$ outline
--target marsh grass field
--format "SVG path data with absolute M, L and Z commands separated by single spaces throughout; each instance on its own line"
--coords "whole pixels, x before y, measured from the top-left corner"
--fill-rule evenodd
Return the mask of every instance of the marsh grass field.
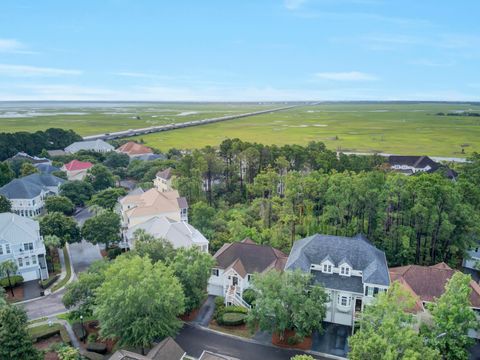
M 226 138 L 238 138 L 247 141 L 269 144 L 305 144 L 311 141 L 322 141 L 332 150 L 359 152 L 379 152 L 401 154 L 425 154 L 434 156 L 465 157 L 475 151 L 480 152 L 480 117 L 466 116 L 440 116 L 436 113 L 480 112 L 480 104 L 460 103 L 326 103 L 318 105 L 298 107 L 290 110 L 171 131 L 139 136 L 133 139 L 142 139 L 146 144 L 164 151 L 170 148 L 187 149 L 199 148 L 208 145 L 217 145 Z M 82 135 L 87 135 L 222 116 L 278 107 L 285 104 L 227 103 L 73 103 L 64 104 L 48 103 L 25 104 L 13 103 L 0 104 L 0 131 L 8 132 L 41 130 L 50 127 L 59 127 L 72 129 Z

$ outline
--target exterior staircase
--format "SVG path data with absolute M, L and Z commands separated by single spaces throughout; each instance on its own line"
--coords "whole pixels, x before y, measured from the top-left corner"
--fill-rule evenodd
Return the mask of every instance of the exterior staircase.
M 225 298 L 225 304 L 229 303 L 236 306 L 241 306 L 250 309 L 251 307 L 248 303 L 244 301 L 242 297 L 238 294 L 236 290 L 236 286 L 230 286 L 227 290 Z

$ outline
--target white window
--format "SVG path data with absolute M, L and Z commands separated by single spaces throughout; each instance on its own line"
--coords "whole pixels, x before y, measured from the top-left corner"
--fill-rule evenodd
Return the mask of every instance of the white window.
M 327 263 L 323 264 L 323 271 L 321 272 L 328 273 L 332 273 L 332 265 Z
M 29 257 L 25 257 L 25 266 L 30 266 L 30 258 Z
M 219 269 L 212 269 L 212 275 L 215 276 L 219 276 Z
M 10 245 L 9 244 L 5 244 L 6 253 L 9 254 L 10 254 Z
M 35 254 L 34 257 L 33 255 L 31 259 L 32 261 L 32 265 L 36 265 L 37 264 L 37 260 Z
M 4 246 L 0 245 L 0 255 L 3 255 L 3 247 Z
M 368 286 L 367 287 L 367 296 L 372 297 L 374 293 L 374 287 Z
M 24 249 L 25 251 L 32 250 L 33 250 L 33 243 L 24 243 Z
M 337 301 L 339 305 L 346 307 L 350 306 L 350 297 L 345 295 L 338 295 L 338 297 Z
M 22 258 L 18 258 L 18 263 L 19 267 L 23 267 L 23 259 Z
M 340 269 L 340 275 L 349 276 L 350 276 L 350 268 L 347 266 L 341 266 Z

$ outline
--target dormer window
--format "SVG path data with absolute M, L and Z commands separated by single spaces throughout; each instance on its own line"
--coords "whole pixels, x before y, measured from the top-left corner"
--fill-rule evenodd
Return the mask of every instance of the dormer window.
M 351 271 L 349 270 L 351 270 L 349 266 L 344 264 L 340 266 L 340 272 L 339 270 L 340 275 L 346 276 L 350 276 L 351 275 Z
M 323 264 L 323 267 L 322 272 L 327 273 L 332 273 L 332 265 L 327 263 Z

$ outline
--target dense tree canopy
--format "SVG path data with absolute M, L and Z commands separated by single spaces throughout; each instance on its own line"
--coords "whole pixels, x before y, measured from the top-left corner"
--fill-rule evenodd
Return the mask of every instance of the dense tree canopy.
M 119 340 L 118 346 L 128 346 L 145 348 L 150 346 L 154 340 L 163 338 L 167 336 L 174 336 L 181 327 L 181 322 L 176 317 L 184 312 L 184 297 L 181 285 L 174 275 L 172 270 L 165 266 L 162 262 L 152 263 L 150 259 L 137 256 L 126 257 L 120 255 L 106 271 L 104 283 L 99 287 L 96 293 L 96 306 L 94 312 L 95 317 L 99 319 L 101 326 L 100 336 Z
M 72 215 L 74 211 L 75 207 L 75 206 L 71 200 L 65 196 L 50 196 L 45 199 L 45 207 L 48 212 L 59 212 L 64 214 L 65 215 Z
M 10 182 L 15 176 L 15 174 L 11 168 L 8 162 L 0 162 L 0 187 Z
M 36 173 L 40 172 L 39 171 L 32 163 L 28 162 L 23 162 L 20 169 L 20 177 L 22 177 L 30 175 Z
M 100 164 L 96 164 L 88 170 L 87 174 L 86 181 L 91 184 L 95 191 L 103 190 L 114 186 L 115 184 L 114 177 L 111 171 L 105 166 Z
M 82 228 L 82 235 L 84 239 L 94 244 L 103 243 L 108 248 L 111 243 L 115 243 L 121 240 L 120 233 L 120 217 L 118 214 L 111 211 L 101 211 L 96 215 L 86 220 Z
M 136 254 L 142 257 L 147 256 L 154 262 L 162 261 L 165 262 L 170 259 L 174 257 L 175 251 L 171 243 L 164 239 L 160 238 L 156 238 L 152 235 L 148 233 L 143 229 L 137 229 L 134 233 L 134 248 L 132 253 Z
M 81 241 L 80 230 L 77 225 L 74 219 L 63 214 L 58 212 L 53 212 L 45 215 L 40 219 L 40 231 L 43 236 L 50 235 L 54 235 L 58 237 L 62 242 L 61 246 L 63 246 L 66 242 L 70 243 L 77 242 Z
M 0 195 L 0 213 L 7 212 L 11 212 L 11 204 L 10 200 L 5 197 L 6 196 Z
M 87 182 L 83 181 L 76 180 L 74 181 L 68 181 L 60 186 L 60 195 L 64 196 L 68 198 L 77 206 L 82 206 L 93 196 L 94 190 L 91 184 Z
M 113 210 L 118 201 L 119 198 L 126 195 L 126 190 L 122 188 L 108 188 L 103 190 L 102 190 L 92 196 L 91 200 L 89 201 L 89 205 L 97 205 L 101 207 L 109 210 Z

